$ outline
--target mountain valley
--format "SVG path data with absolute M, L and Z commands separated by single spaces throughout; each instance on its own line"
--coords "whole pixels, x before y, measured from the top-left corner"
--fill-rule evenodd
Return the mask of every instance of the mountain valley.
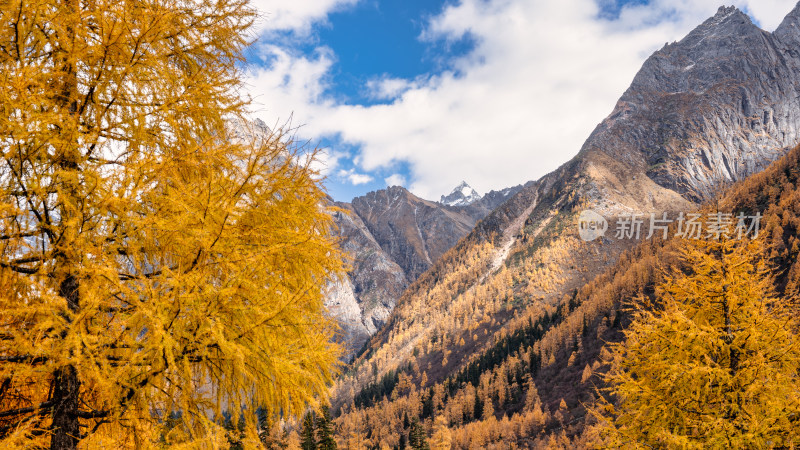
M 332 402 L 339 438 L 353 448 L 404 445 L 416 426 L 432 437 L 445 423 L 455 448 L 583 446 L 585 414 L 603 370 L 604 342 L 619 341 L 630 318 L 626 310 L 630 298 L 651 294 L 663 278 L 663 268 L 675 266 L 676 241 L 617 239 L 612 228 L 600 239 L 590 242 L 579 239 L 576 224 L 581 210 L 593 210 L 609 220 L 636 213 L 687 213 L 708 208 L 711 201 L 729 211 L 763 212 L 795 194 L 797 150 L 775 163 L 800 141 L 800 27 L 800 4 L 773 33 L 762 31 L 738 8 L 724 7 L 680 41 L 669 44 L 649 57 L 609 116 L 596 127 L 575 158 L 541 179 L 527 183 L 512 196 L 472 222 L 450 210 L 422 212 L 429 205 L 396 195 L 396 187 L 355 200 L 352 205 L 382 248 L 405 272 L 407 285 L 336 384 Z M 796 290 L 796 229 L 783 228 L 768 245 L 791 274 L 781 282 L 782 290 Z M 434 226 L 396 228 L 407 217 L 433 217 L 443 221 Z M 446 243 L 426 240 L 426 231 L 437 228 L 449 231 Z M 767 227 L 793 220 L 776 211 L 764 217 Z M 402 206 L 390 221 L 376 205 L 395 205 L 402 198 Z M 786 183 L 776 191 L 772 172 L 788 171 Z

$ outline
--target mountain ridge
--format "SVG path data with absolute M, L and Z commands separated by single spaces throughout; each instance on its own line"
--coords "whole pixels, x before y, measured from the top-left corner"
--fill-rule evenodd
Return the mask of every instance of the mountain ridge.
M 601 151 L 644 174 L 661 186 L 677 192 L 693 202 L 710 198 L 718 181 L 733 182 L 763 168 L 793 146 L 800 134 L 800 111 L 797 98 L 800 94 L 797 81 L 798 53 L 786 41 L 798 38 L 792 26 L 797 8 L 790 13 L 774 34 L 759 29 L 744 13 L 733 7 L 721 7 L 717 13 L 690 32 L 686 37 L 657 51 L 647 59 L 609 116 L 598 125 L 581 148 L 581 153 Z
M 422 199 L 400 186 L 393 186 L 354 198 L 351 203 L 330 201 L 338 210 L 333 215 L 337 228 L 335 233 L 350 260 L 351 268 L 345 276 L 330 287 L 326 302 L 328 309 L 342 327 L 338 339 L 345 347 L 345 360 L 349 359 L 385 322 L 405 288 L 429 268 L 437 259 L 470 231 L 476 222 L 523 187 L 517 186 L 490 192 L 468 205 L 450 206 Z

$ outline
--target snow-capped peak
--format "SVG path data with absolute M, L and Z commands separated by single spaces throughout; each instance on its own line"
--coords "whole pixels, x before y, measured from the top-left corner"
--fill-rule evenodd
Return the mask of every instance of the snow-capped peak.
M 469 205 L 481 199 L 481 195 L 465 182 L 463 180 L 448 196 L 441 196 L 440 203 L 450 206 L 464 206 Z

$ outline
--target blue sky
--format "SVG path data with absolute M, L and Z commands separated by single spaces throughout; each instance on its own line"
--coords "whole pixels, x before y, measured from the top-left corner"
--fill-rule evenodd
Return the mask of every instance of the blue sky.
M 387 74 L 398 78 L 411 79 L 441 72 L 449 67 L 452 60 L 467 53 L 474 45 L 468 37 L 450 45 L 440 41 L 424 42 L 417 39 L 424 31 L 427 18 L 432 17 L 443 9 L 445 1 L 419 0 L 362 2 L 328 16 L 329 25 L 319 27 L 317 42 L 330 46 L 336 53 L 337 63 L 332 73 L 332 83 L 335 87 L 331 94 L 343 96 L 345 101 L 373 104 L 377 101 L 366 94 L 363 88 L 370 79 Z
M 255 30 L 258 39 L 247 55 L 248 91 L 255 101 L 252 112 L 268 124 L 292 126 L 298 142 L 323 149 L 318 167 L 326 177 L 325 186 L 334 199 L 343 201 L 392 184 L 401 184 L 421 197 L 436 200 L 464 179 L 481 193 L 538 178 L 574 156 L 595 125 L 609 113 L 645 58 L 665 42 L 677 40 L 716 11 L 719 0 L 426 0 L 254 0 L 264 17 Z M 795 4 L 794 0 L 740 0 L 733 3 L 770 31 Z

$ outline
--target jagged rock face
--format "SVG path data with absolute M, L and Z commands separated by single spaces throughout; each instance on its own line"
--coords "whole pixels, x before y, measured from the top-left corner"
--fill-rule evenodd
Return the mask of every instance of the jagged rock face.
M 800 48 L 796 45 L 800 43 L 800 3 L 798 3 L 793 10 L 785 18 L 773 34 L 781 43 L 785 45 L 785 51 L 791 54 L 795 59 L 800 53 Z
M 350 267 L 346 278 L 335 285 L 325 304 L 339 321 L 342 328 L 341 340 L 347 343 L 346 353 L 348 357 L 358 350 L 369 337 L 382 325 L 393 309 L 398 299 L 408 283 L 404 272 L 382 249 L 362 220 L 348 203 L 334 203 L 341 210 L 333 214 L 337 227 L 336 233 L 341 247 L 348 255 Z
M 524 185 L 520 185 L 501 191 L 493 191 L 485 195 L 482 201 L 487 201 L 490 197 L 494 198 L 494 203 L 489 212 L 483 217 L 477 223 L 471 234 L 485 238 L 491 239 L 501 235 L 506 228 L 511 222 L 522 214 L 536 200 L 542 179 L 538 181 L 530 181 Z M 503 191 L 509 191 L 504 194 Z
M 384 190 L 376 191 L 354 199 L 352 203 L 353 209 L 363 221 L 381 247 L 404 271 L 408 280 L 412 281 L 429 268 L 437 259 L 470 231 L 476 221 L 463 211 L 418 198 L 402 187 L 395 186 Z
M 334 214 L 340 246 L 349 257 L 350 268 L 346 278 L 331 285 L 325 305 L 342 326 L 339 341 L 345 343 L 345 359 L 349 359 L 386 321 L 406 287 L 471 230 L 475 223 L 522 189 L 521 185 L 487 193 L 481 200 L 465 206 L 452 207 L 420 199 L 401 187 L 395 187 L 370 193 L 349 203 L 336 202 L 333 206 L 342 209 Z
M 475 204 L 485 206 L 490 211 L 495 209 L 518 192 L 523 189 L 523 185 L 518 185 L 497 191 L 493 190 L 484 195 L 479 202 Z
M 339 332 L 334 339 L 342 345 L 344 360 L 349 360 L 352 356 L 368 338 L 372 334 L 365 328 L 361 307 L 356 296 L 353 284 L 349 277 L 345 277 L 329 285 L 325 301 L 325 306 L 331 315 L 338 323 L 340 327 Z
M 341 325 L 340 342 L 345 343 L 345 359 L 349 359 L 386 321 L 406 287 L 471 230 L 477 220 L 485 216 L 496 206 L 522 188 L 518 186 L 500 191 L 493 191 L 484 198 L 470 205 L 459 207 L 450 207 L 418 198 L 400 186 L 369 193 L 365 196 L 354 199 L 352 204 L 338 202 L 333 205 L 342 210 L 334 213 L 340 245 L 350 259 L 350 269 L 346 278 L 332 285 L 325 304 Z
M 465 206 L 470 205 L 478 201 L 482 198 L 479 193 L 464 181 L 462 181 L 451 193 L 446 196 L 441 196 L 439 203 L 449 206 Z
M 724 7 L 679 42 L 667 45 L 648 58 L 628 89 L 620 99 L 611 115 L 598 126 L 583 146 L 582 152 L 602 151 L 616 160 L 645 172 L 648 177 L 660 185 L 673 190 L 694 201 L 710 198 L 720 182 L 737 181 L 764 168 L 797 143 L 800 135 L 800 10 L 796 7 L 774 33 L 765 32 L 753 24 L 749 17 L 734 7 Z
M 391 259 L 387 253 L 383 251 L 364 223 L 349 204 L 343 203 L 335 204 L 347 212 L 337 213 L 338 232 L 342 239 L 342 247 L 352 259 L 349 277 L 354 287 L 354 293 L 359 297 L 363 312 L 364 326 L 369 334 L 374 333 L 377 328 L 381 326 L 393 308 L 396 300 L 408 284 L 405 274 L 401 267 Z
M 457 207 L 458 210 L 471 217 L 476 223 L 488 215 L 498 207 L 523 189 L 523 185 L 519 185 L 499 190 L 492 190 L 486 194 L 477 201 L 465 206 Z

